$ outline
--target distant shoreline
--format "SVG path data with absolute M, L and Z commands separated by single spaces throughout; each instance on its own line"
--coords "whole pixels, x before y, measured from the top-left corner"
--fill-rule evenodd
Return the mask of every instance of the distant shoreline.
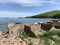
M 53 10 L 55 11 L 46 12 L 41 14 L 37 14 L 33 16 L 28 16 L 25 18 L 60 18 L 60 10 Z

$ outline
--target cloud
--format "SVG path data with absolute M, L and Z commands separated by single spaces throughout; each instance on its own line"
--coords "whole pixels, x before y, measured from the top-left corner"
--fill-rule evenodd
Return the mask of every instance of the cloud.
M 10 2 L 19 4 L 23 6 L 39 6 L 45 4 L 43 3 L 53 4 L 51 5 L 56 4 L 60 4 L 60 1 L 58 0 L 0 0 L 0 3 L 12 3 Z
M 0 17 L 22 17 L 34 15 L 41 12 L 54 9 L 60 9 L 60 0 L 0 0 Z
M 27 16 L 32 15 L 32 13 L 22 12 L 18 12 L 6 11 L 0 11 L 0 17 L 11 17 L 12 18 L 23 17 Z

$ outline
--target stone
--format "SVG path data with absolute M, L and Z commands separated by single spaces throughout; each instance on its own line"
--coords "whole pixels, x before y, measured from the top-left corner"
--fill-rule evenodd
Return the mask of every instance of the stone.
M 46 31 L 50 31 L 51 27 L 52 29 L 52 24 L 46 23 L 42 24 L 41 25 L 41 29 Z
M 0 30 L 0 37 L 3 33 L 2 30 L 1 32 Z
M 22 24 L 16 24 L 16 25 L 13 29 L 9 30 L 9 35 L 13 35 L 13 36 L 17 37 L 21 34 L 20 33 L 24 31 L 24 26 L 26 25 Z
M 13 28 L 17 25 L 14 23 L 8 23 L 8 30 L 14 29 Z

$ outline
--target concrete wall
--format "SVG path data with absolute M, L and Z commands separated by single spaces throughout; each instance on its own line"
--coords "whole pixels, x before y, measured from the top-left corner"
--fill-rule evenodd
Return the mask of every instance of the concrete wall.
M 47 23 L 43 23 L 42 25 L 41 23 L 41 29 L 47 31 L 48 31 L 52 28 L 52 24 Z
M 36 37 L 36 36 L 33 31 L 32 31 L 30 26 L 26 25 L 25 28 L 24 32 L 29 36 L 32 37 Z
M 9 31 L 9 35 L 13 35 L 17 37 L 18 35 L 19 37 L 19 35 L 23 30 L 24 32 L 24 26 L 26 25 L 22 24 L 16 24 L 16 26 L 10 30 Z
M 41 24 L 32 24 L 30 25 L 32 32 L 35 32 L 33 33 L 37 36 L 39 33 L 41 28 Z
M 60 23 L 56 23 L 58 24 L 54 24 L 54 26 L 56 29 L 60 29 Z
M 47 23 L 41 23 L 29 24 L 16 23 L 14 24 L 15 23 L 10 23 L 9 25 L 8 23 L 9 34 L 12 35 L 17 36 L 15 37 L 19 36 L 20 33 L 24 31 L 28 36 L 34 37 L 38 35 L 40 31 L 40 30 L 49 31 L 53 26 L 53 24 L 56 29 L 60 29 L 60 23 L 53 23 L 55 24 Z

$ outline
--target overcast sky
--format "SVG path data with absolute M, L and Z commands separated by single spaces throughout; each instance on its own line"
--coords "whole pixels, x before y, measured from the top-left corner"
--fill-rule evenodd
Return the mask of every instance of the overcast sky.
M 60 0 L 0 0 L 0 17 L 14 17 L 12 18 L 16 17 L 14 18 L 18 17 L 22 17 L 29 16 L 41 13 L 54 10 L 60 10 Z

